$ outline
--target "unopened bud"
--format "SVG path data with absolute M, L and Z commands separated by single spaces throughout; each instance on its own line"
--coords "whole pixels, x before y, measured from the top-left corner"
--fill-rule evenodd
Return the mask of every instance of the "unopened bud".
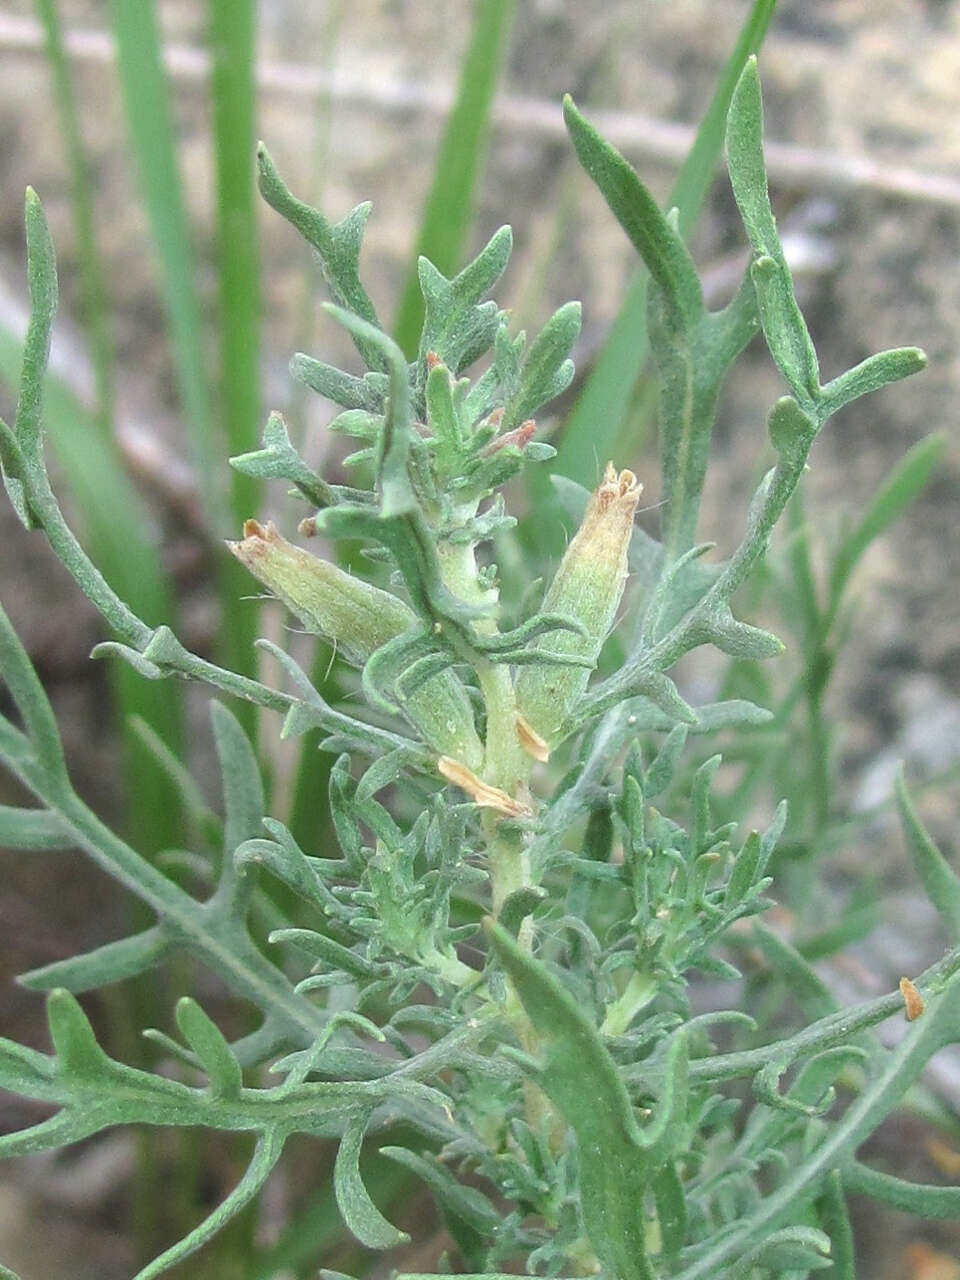
M 538 640 L 538 647 L 564 656 L 581 658 L 595 663 L 615 620 L 627 577 L 627 554 L 633 529 L 633 520 L 642 487 L 631 470 L 618 473 L 609 462 L 602 483 L 590 499 L 581 526 L 567 548 L 542 605 L 542 612 L 561 615 L 582 624 L 585 634 L 557 630 Z M 554 740 L 561 726 L 587 687 L 589 669 L 545 663 L 523 666 L 516 682 L 517 708 L 526 721 L 548 744 Z
M 270 521 L 264 527 L 254 520 L 245 522 L 243 541 L 227 543 L 232 553 L 291 610 L 308 632 L 325 637 L 350 664 L 362 667 L 378 648 L 417 625 L 417 617 L 401 599 L 356 577 L 285 540 Z M 454 672 L 448 669 L 430 678 L 403 702 L 404 712 L 432 748 L 479 769 L 484 756 L 467 692 Z

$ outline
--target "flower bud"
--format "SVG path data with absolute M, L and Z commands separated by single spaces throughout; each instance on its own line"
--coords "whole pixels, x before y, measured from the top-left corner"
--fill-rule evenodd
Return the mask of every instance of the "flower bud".
M 401 599 L 356 577 L 285 540 L 270 521 L 263 527 L 255 519 L 245 522 L 243 540 L 226 544 L 233 554 L 294 613 L 308 631 L 326 638 L 348 662 L 361 668 L 378 648 L 417 625 L 417 616 Z M 478 770 L 484 756 L 467 692 L 452 669 L 431 677 L 402 703 L 406 715 L 431 747 Z
M 614 622 L 627 577 L 627 556 L 635 513 L 642 487 L 631 470 L 618 473 L 609 462 L 602 482 L 587 505 L 582 524 L 568 547 L 543 602 L 542 612 L 561 615 L 583 624 L 585 635 L 570 631 L 554 631 L 537 642 L 538 647 L 561 655 L 582 658 L 595 663 Z M 587 668 L 544 663 L 522 667 L 516 683 L 517 709 L 532 729 L 550 744 L 584 691 L 590 674 Z

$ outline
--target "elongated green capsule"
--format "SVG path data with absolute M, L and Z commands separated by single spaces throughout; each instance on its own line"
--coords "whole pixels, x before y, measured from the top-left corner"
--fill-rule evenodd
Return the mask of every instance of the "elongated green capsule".
M 589 501 L 581 526 L 569 545 L 543 602 L 542 612 L 562 615 L 579 621 L 586 630 L 583 635 L 570 631 L 553 632 L 537 642 L 538 646 L 559 654 L 580 657 L 595 662 L 616 618 L 627 575 L 627 556 L 636 508 L 642 488 L 631 470 L 619 472 L 608 462 L 603 481 Z M 550 745 L 555 740 L 563 722 L 583 694 L 591 672 L 585 668 L 544 664 L 523 666 L 516 682 L 517 709 L 528 725 Z
M 378 648 L 417 625 L 417 617 L 401 599 L 356 577 L 285 540 L 270 521 L 263 527 L 255 519 L 245 522 L 243 540 L 226 544 L 233 554 L 294 613 L 308 631 L 326 638 L 348 662 L 361 668 Z M 403 702 L 405 713 L 428 744 L 440 754 L 459 760 L 475 771 L 482 766 L 483 753 L 467 692 L 452 669 L 435 674 Z

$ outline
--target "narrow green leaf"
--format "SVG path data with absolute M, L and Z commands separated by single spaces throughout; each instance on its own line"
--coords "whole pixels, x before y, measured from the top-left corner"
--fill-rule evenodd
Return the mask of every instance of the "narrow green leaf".
M 771 632 L 744 623 L 734 618 L 729 606 L 724 603 L 718 605 L 708 613 L 696 632 L 698 639 L 702 635 L 701 643 L 710 643 L 727 655 L 740 660 L 763 660 L 779 656 L 786 650 L 783 642 Z
M 926 1219 L 941 1220 L 957 1220 L 960 1216 L 960 1186 L 921 1185 L 872 1169 L 857 1161 L 852 1161 L 841 1173 L 845 1191 L 867 1196 L 890 1208 Z
M 82 140 L 79 114 L 60 22 L 59 0 L 35 0 L 36 8 L 44 27 L 47 60 L 51 72 L 61 134 L 65 142 L 71 178 L 71 206 L 83 298 L 84 327 L 90 350 L 97 390 L 97 415 L 102 429 L 110 430 L 113 420 L 114 398 L 114 352 L 110 326 L 104 268 L 98 245 L 95 226 L 91 168 L 87 161 Z
M 31 300 L 31 313 L 23 350 L 23 363 L 15 424 L 16 437 L 23 453 L 30 457 L 37 452 L 42 433 L 43 384 L 49 357 L 52 328 L 58 304 L 58 286 L 55 253 L 43 209 L 36 192 L 28 186 L 25 199 L 25 217 L 28 282 Z
M 644 793 L 649 798 L 656 797 L 665 791 L 672 780 L 686 743 L 689 727 L 681 723 L 673 727 L 661 746 L 656 756 L 647 771 L 644 781 Z
M 763 114 L 760 87 L 755 56 L 746 62 L 731 101 L 727 125 L 727 157 L 732 188 L 755 256 L 751 269 L 761 321 L 769 348 L 786 381 L 804 409 L 810 409 L 820 402 L 819 363 L 807 328 L 794 296 L 792 280 L 779 239 L 769 199 L 763 151 Z
M 104 1127 L 102 1111 L 91 1108 L 86 1114 L 63 1110 L 47 1120 L 24 1129 L 0 1136 L 0 1158 L 14 1158 L 63 1147 L 79 1142 Z
M 256 193 L 254 175 L 256 89 L 255 76 L 257 21 L 257 0 L 210 0 L 211 95 L 216 185 L 216 245 L 220 360 L 218 398 L 221 435 L 232 456 L 254 448 L 260 425 L 260 291 Z M 254 642 L 258 632 L 258 601 L 246 599 L 244 570 L 232 557 L 222 557 L 218 563 L 218 584 L 222 614 L 218 649 L 224 666 L 252 675 L 255 668 Z M 229 509 L 234 529 L 259 511 L 261 485 L 255 477 L 236 468 L 230 475 Z M 255 709 L 240 705 L 237 712 L 248 731 L 255 729 Z
M 887 350 L 870 356 L 859 364 L 843 373 L 821 388 L 826 410 L 831 415 L 850 402 L 894 382 L 923 371 L 927 364 L 927 357 L 920 348 L 910 347 Z
M 581 164 L 592 179 L 643 260 L 648 270 L 685 328 L 692 328 L 703 315 L 702 291 L 696 269 L 679 233 L 672 227 L 629 163 L 583 118 L 567 94 L 563 104 L 564 118 Z
M 348 916 L 351 910 L 336 898 L 286 827 L 272 819 L 265 819 L 264 824 L 275 839 L 253 839 L 245 842 L 234 851 L 234 859 L 239 871 L 249 864 L 264 865 L 285 884 L 296 893 L 321 909 L 328 917 L 335 918 Z
M 203 328 L 197 285 L 198 280 L 176 152 L 176 143 L 154 4 L 112 0 L 110 8 L 125 110 L 141 191 L 145 202 L 160 268 L 162 289 L 169 318 L 179 396 L 191 434 L 205 510 L 212 529 L 227 529 L 222 487 L 219 482 L 221 450 L 213 430 Z
M 830 1239 L 832 1268 L 829 1275 L 823 1280 L 856 1280 L 856 1262 L 854 1237 L 840 1173 L 834 1170 L 826 1181 L 826 1188 L 817 1205 L 821 1225 Z
M 230 1045 L 218 1027 L 195 1000 L 189 997 L 183 997 L 178 1001 L 175 1014 L 178 1027 L 201 1063 L 209 1079 L 212 1096 L 225 1099 L 239 1098 L 243 1083 L 241 1067 Z
M 0 848 L 13 849 L 53 850 L 73 847 L 74 842 L 56 815 L 44 809 L 29 809 L 0 805 Z
M 75 997 L 65 989 L 61 988 L 51 992 L 47 1000 L 47 1014 L 50 1036 L 63 1073 L 71 1076 L 100 1079 L 109 1060 L 97 1041 L 93 1028 Z
M 298 928 L 284 928 L 273 931 L 269 936 L 269 941 L 274 944 L 287 943 L 296 946 L 324 964 L 327 968 L 341 970 L 363 980 L 377 975 L 377 968 L 362 956 L 325 935 L 313 930 Z
M 673 681 L 661 672 L 651 672 L 638 678 L 636 682 L 636 692 L 649 699 L 674 722 L 679 721 L 695 728 L 698 722 L 697 712 L 685 702 Z
M 210 705 L 214 736 L 221 776 L 225 816 L 224 843 L 225 857 L 230 860 L 235 849 L 243 842 L 261 834 L 265 803 L 259 763 L 248 738 L 236 717 L 221 702 L 213 701 Z
M 831 567 L 829 591 L 829 608 L 836 610 L 850 576 L 868 547 L 908 509 L 930 481 L 943 456 L 947 441 L 945 433 L 935 432 L 917 442 L 897 463 L 871 498 L 855 528 L 846 536 L 838 549 Z
M 730 909 L 739 905 L 757 880 L 761 859 L 761 841 L 758 831 L 752 831 L 736 856 L 724 894 L 724 909 Z
M 153 927 L 134 936 L 106 944 L 91 951 L 40 967 L 20 976 L 18 980 L 21 985 L 34 990 L 50 990 L 59 986 L 73 993 L 79 993 L 133 977 L 157 966 L 172 948 L 173 942 L 159 928 Z
M 6 422 L 0 419 L 0 469 L 5 490 L 16 515 L 25 529 L 30 530 L 36 526 L 34 516 L 29 508 L 24 488 L 24 474 L 26 463 L 14 432 Z M 4 347 L 9 346 L 8 334 L 0 327 L 0 342 Z M 22 362 L 22 358 L 17 361 L 18 367 Z
M 435 462 L 438 478 L 454 477 L 464 460 L 464 442 L 460 419 L 453 397 L 453 383 L 448 369 L 442 364 L 438 364 L 428 372 L 425 390 L 425 400 L 428 418 L 436 441 Z
M 45 1082 L 49 1082 L 56 1072 L 56 1062 L 50 1056 L 29 1048 L 16 1042 L 0 1038 L 0 1087 L 8 1091 L 27 1095 L 32 1087 L 41 1088 Z
M 775 1233 L 761 1244 L 752 1249 L 728 1271 L 728 1280 L 752 1280 L 758 1267 L 773 1277 L 782 1277 L 791 1272 L 798 1272 L 804 1275 L 811 1271 L 824 1270 L 832 1265 L 830 1254 L 831 1242 L 824 1232 L 811 1227 L 791 1226 Z
M 4 612 L 0 606 L 0 675 L 21 716 L 27 737 L 41 767 L 48 777 L 50 784 L 58 788 L 68 786 L 63 750 L 55 717 L 31 662 Z
M 913 805 L 901 770 L 898 774 L 895 785 L 896 802 L 908 849 L 917 875 L 953 940 L 960 940 L 960 878 L 934 843 L 921 821 Z
M 376 413 L 382 413 L 384 401 L 384 376 L 379 373 L 369 373 L 362 379 L 299 352 L 290 359 L 290 373 L 296 380 L 345 409 L 358 409 Z
M 754 925 L 754 935 L 759 946 L 772 969 L 785 984 L 790 994 L 800 1005 L 807 1017 L 812 1020 L 824 1017 L 836 1011 L 838 1004 L 826 984 L 793 946 L 758 920 Z
M 757 256 L 766 256 L 784 262 L 775 220 L 770 204 L 763 150 L 763 130 L 764 126 L 761 90 L 756 57 L 752 56 L 746 60 L 731 98 L 726 125 L 726 145 L 731 181 L 746 231 Z
M 572 379 L 574 370 L 569 356 L 580 331 L 582 316 L 581 303 L 569 302 L 556 311 L 533 341 L 525 356 L 520 370 L 518 387 L 507 403 L 502 423 L 502 431 L 514 429 L 532 416 L 543 404 L 561 394 Z
M 500 70 L 504 64 L 515 9 L 514 0 L 482 0 L 474 5 L 474 26 L 462 64 L 456 99 L 448 117 L 436 161 L 432 184 L 423 214 L 415 253 L 407 275 L 394 328 L 396 341 L 410 359 L 416 356 L 424 311 L 418 271 L 418 259 L 425 255 L 442 273 L 449 274 L 457 269 L 473 217 L 475 199 L 488 137 L 490 108 Z
M 419 281 L 424 303 L 424 318 L 418 354 L 417 385 L 422 388 L 427 372 L 427 358 L 432 351 L 456 376 L 497 343 L 500 334 L 500 358 L 511 347 L 503 341 L 504 316 L 495 302 L 482 300 L 504 271 L 512 251 L 512 232 L 508 225 L 498 229 L 478 255 L 457 274 L 450 279 L 424 256 L 418 262 Z
M 334 1168 L 334 1187 L 338 1206 L 345 1224 L 357 1239 L 368 1248 L 380 1250 L 392 1248 L 409 1240 L 409 1236 L 396 1228 L 381 1214 L 371 1199 L 361 1178 L 359 1166 L 359 1157 L 368 1119 L 367 1113 L 353 1118 L 349 1123 L 340 1144 Z
M 337 500 L 334 490 L 306 465 L 291 443 L 283 416 L 276 412 L 271 412 L 263 432 L 261 448 L 234 456 L 229 459 L 230 465 L 239 472 L 262 479 L 286 479 L 291 481 L 309 501 L 319 508 L 330 505 Z
M 766 1106 L 783 1113 L 788 1117 L 797 1116 L 809 1117 L 826 1113 L 832 1106 L 835 1099 L 833 1084 L 842 1071 L 853 1065 L 863 1065 L 867 1051 L 856 1045 L 839 1045 L 804 1058 L 796 1078 L 785 1095 L 779 1092 L 780 1079 L 793 1064 L 793 1059 L 788 1055 L 780 1059 L 773 1057 L 754 1077 L 753 1088 L 756 1098 Z M 769 1118 L 758 1130 L 751 1149 L 756 1152 L 773 1145 L 786 1136 L 788 1121 Z

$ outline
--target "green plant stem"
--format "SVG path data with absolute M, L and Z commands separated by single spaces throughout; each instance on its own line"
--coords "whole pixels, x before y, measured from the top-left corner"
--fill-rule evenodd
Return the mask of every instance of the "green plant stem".
M 828 1015 L 790 1037 L 756 1049 L 729 1053 L 691 1061 L 689 1068 L 690 1081 L 698 1083 L 716 1083 L 754 1075 L 772 1060 L 788 1062 L 809 1058 L 824 1050 L 848 1041 L 852 1035 L 873 1026 L 902 1011 L 904 998 L 898 991 Z M 954 950 L 914 980 L 919 989 L 939 994 L 960 970 L 960 950 Z
M 526 783 L 529 773 L 530 759 L 520 746 L 516 723 L 517 709 L 512 677 L 508 664 L 484 661 L 476 664 L 476 672 L 486 710 L 484 781 L 514 797 L 520 792 L 526 797 Z M 531 883 L 529 858 L 522 838 L 515 833 L 503 834 L 499 817 L 488 810 L 483 818 L 494 911 L 496 917 L 509 894 Z M 478 578 L 475 549 L 471 544 L 441 543 L 437 550 L 443 584 L 467 604 L 489 607 L 496 602 L 496 592 L 483 588 Z M 476 629 L 483 634 L 494 634 L 497 629 L 494 621 L 481 619 Z M 464 521 L 475 513 L 477 503 L 459 512 Z M 529 947 L 532 941 L 528 930 L 523 930 Z
M 114 419 L 114 350 L 108 315 L 107 293 L 103 265 L 96 236 L 91 179 L 82 141 L 78 109 L 62 34 L 58 0 L 35 0 L 36 8 L 44 27 L 47 57 L 52 76 L 60 128 L 65 141 L 71 177 L 71 204 L 77 244 L 86 334 L 89 341 L 97 393 L 97 419 L 105 432 L 112 431 Z

